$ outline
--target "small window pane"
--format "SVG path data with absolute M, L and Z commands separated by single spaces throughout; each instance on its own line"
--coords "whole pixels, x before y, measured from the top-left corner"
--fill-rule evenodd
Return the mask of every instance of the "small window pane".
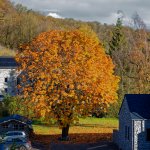
M 21 125 L 19 126 L 20 130 L 24 130 L 24 125 Z
M 5 78 L 5 82 L 8 82 L 8 78 Z
M 6 89 L 5 87 L 5 93 L 9 92 L 8 91 L 7 87 Z
M 8 127 L 8 125 L 3 125 L 3 128 L 7 129 Z
M 15 124 L 14 127 L 15 130 L 18 130 L 19 128 L 17 124 Z

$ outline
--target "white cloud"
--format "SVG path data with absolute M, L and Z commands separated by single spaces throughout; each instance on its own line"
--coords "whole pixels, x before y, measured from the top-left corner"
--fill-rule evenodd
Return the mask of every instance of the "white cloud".
M 113 13 L 111 13 L 110 17 L 109 15 L 109 20 L 112 22 L 116 23 L 116 22 L 118 18 L 122 18 L 122 21 L 123 25 L 132 26 L 132 22 L 133 24 L 132 19 L 130 16 L 126 16 L 124 12 L 122 10 L 121 12 L 117 13 L 119 12 Z
M 56 13 L 50 12 L 50 14 L 49 12 L 47 16 L 51 16 L 55 18 L 64 18 L 62 17 Z

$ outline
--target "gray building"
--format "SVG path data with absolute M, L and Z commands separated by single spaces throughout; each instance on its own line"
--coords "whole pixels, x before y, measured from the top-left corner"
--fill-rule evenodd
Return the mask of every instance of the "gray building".
M 2 100 L 5 94 L 12 95 L 12 96 L 17 94 L 17 87 L 16 89 L 17 82 L 17 78 L 18 74 L 17 69 L 17 64 L 14 58 L 12 57 L 0 57 L 0 101 Z
M 113 134 L 113 140 L 118 146 L 120 150 L 150 150 L 150 94 L 126 94 L 123 101 L 122 105 L 120 109 L 119 116 L 119 130 L 115 130 Z

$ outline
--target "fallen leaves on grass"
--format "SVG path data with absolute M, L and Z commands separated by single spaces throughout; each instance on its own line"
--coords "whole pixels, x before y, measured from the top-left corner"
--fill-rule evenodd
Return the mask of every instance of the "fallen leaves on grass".
M 71 134 L 69 135 L 70 139 L 69 141 L 59 141 L 58 138 L 62 136 L 58 134 L 56 135 L 41 135 L 35 134 L 33 138 L 32 136 L 32 142 L 39 143 L 43 143 L 45 145 L 49 145 L 51 143 L 59 143 L 68 144 L 83 143 L 96 143 L 100 141 L 110 141 L 112 138 L 112 134 L 110 133 L 82 133 L 84 134 L 80 133 L 82 134 Z

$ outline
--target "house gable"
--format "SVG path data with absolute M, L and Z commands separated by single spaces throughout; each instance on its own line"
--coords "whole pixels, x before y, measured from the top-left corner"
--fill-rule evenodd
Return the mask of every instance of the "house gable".
M 118 141 L 119 139 L 119 147 L 122 149 L 127 150 L 131 149 L 132 145 L 132 121 L 130 112 L 126 98 L 127 97 L 125 97 L 122 103 L 122 105 L 119 112 L 119 136 Z
M 129 107 L 125 96 L 122 103 L 122 104 L 119 111 L 119 118 L 123 116 L 122 115 L 128 114 L 131 118 Z

